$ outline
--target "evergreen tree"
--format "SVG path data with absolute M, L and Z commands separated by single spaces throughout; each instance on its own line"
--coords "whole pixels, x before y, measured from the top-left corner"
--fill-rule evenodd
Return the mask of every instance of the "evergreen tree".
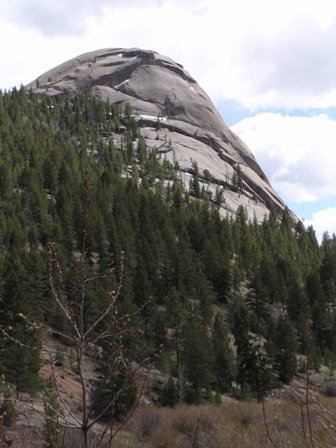
M 212 370 L 213 354 L 211 350 L 209 350 L 211 344 L 205 329 L 196 321 L 190 321 L 183 330 L 183 360 L 185 364 L 187 380 L 190 382 L 189 399 L 192 402 L 199 403 L 202 395 L 202 390 L 208 389 L 212 380 Z
M 137 388 L 132 377 L 127 378 L 127 372 L 106 366 L 102 368 L 98 379 L 96 382 L 92 398 L 93 402 L 93 409 L 95 416 L 104 422 L 108 422 L 125 417 L 135 404 L 137 397 Z
M 164 406 L 168 406 L 173 407 L 177 402 L 177 392 L 174 380 L 171 375 L 169 377 L 162 395 L 161 404 Z
M 216 380 L 216 387 L 218 391 L 223 392 L 230 390 L 232 383 L 235 379 L 236 369 L 234 356 L 232 348 L 230 346 L 230 342 L 228 332 L 221 316 L 217 314 L 214 322 L 212 336 L 212 341 L 214 357 L 214 372 Z
M 235 338 L 235 342 L 237 354 L 237 381 L 240 386 L 242 396 L 246 398 L 251 394 L 260 400 L 265 396 L 271 387 L 270 366 L 270 362 L 266 353 L 265 349 L 258 338 L 249 334 L 248 313 L 246 306 L 242 301 L 238 301 L 234 306 L 231 319 L 232 323 L 232 331 Z
M 39 356 L 39 336 L 36 330 L 30 328 L 25 322 L 37 317 L 37 313 L 34 312 L 35 306 L 33 292 L 28 290 L 27 285 L 27 274 L 23 264 L 24 252 L 13 251 L 5 260 L 4 273 L 4 281 L 2 287 L 0 310 L 0 322 L 1 330 L 7 335 L 2 342 L 2 355 L 0 363 L 0 371 L 5 377 L 6 381 L 14 384 L 17 392 L 36 392 L 40 387 L 39 371 L 41 363 Z
M 328 318 L 327 305 L 324 292 L 321 286 L 319 273 L 314 268 L 308 276 L 306 282 L 306 292 L 311 314 L 312 327 L 313 334 L 320 351 L 320 354 L 323 354 L 323 350 L 326 345 L 331 330 L 330 326 L 331 322 Z
M 57 393 L 48 391 L 46 395 L 44 409 L 45 416 L 45 420 L 43 430 L 43 448 L 62 448 L 63 444 L 61 437 L 61 434 L 59 422 L 59 417 L 62 413 L 62 410 L 57 398 Z
M 17 324 L 14 329 L 10 333 L 10 339 L 8 336 L 2 345 L 2 359 L 0 369 L 1 373 L 7 382 L 13 384 L 15 388 L 16 394 L 23 392 L 34 394 L 41 389 L 41 382 L 39 376 L 39 371 L 41 366 L 41 362 L 39 356 L 39 341 L 33 331 L 29 333 L 24 324 Z
M 91 185 L 89 194 L 91 213 L 88 220 L 87 274 L 92 278 L 99 274 L 99 281 L 88 281 L 84 325 L 88 325 L 95 314 L 101 312 L 107 300 L 102 289 L 112 290 L 117 287 L 119 274 L 123 271 L 123 286 L 117 312 L 141 312 L 135 326 L 139 332 L 138 343 L 149 352 L 154 351 L 162 344 L 180 398 L 184 396 L 186 385 L 190 385 L 191 398 L 199 401 L 211 386 L 223 390 L 230 388 L 230 374 L 226 371 L 231 355 L 224 323 L 218 317 L 213 320 L 214 304 L 231 309 L 230 323 L 237 351 L 237 383 L 255 396 L 261 396 L 267 388 L 267 370 L 261 368 L 270 364 L 264 339 L 273 343 L 273 367 L 281 381 L 290 381 L 294 371 L 294 351 L 305 353 L 305 327 L 307 322 L 311 327 L 309 343 L 310 359 L 329 357 L 336 349 L 336 237 L 325 234 L 320 248 L 312 228 L 305 229 L 301 222 L 295 223 L 289 211 L 285 210 L 281 216 L 273 209 L 260 226 L 255 218 L 251 223 L 244 208 L 240 206 L 235 217 L 224 218 L 217 212 L 226 192 L 218 186 L 214 204 L 210 203 L 204 183 L 212 180 L 210 174 L 193 162 L 190 195 L 177 173 L 179 169 L 177 161 L 160 160 L 160 153 L 146 148 L 146 140 L 140 135 L 137 120 L 129 107 L 122 111 L 116 106 L 97 101 L 85 94 L 68 93 L 61 97 L 37 97 L 22 88 L 0 94 L 0 327 L 5 330 L 12 326 L 12 336 L 30 344 L 38 343 L 39 335 L 29 331 L 17 317 L 21 312 L 28 320 L 41 321 L 67 333 L 50 294 L 47 264 L 47 244 L 54 240 L 63 274 L 65 293 L 71 295 L 71 287 L 79 277 L 79 252 L 83 235 L 83 181 L 88 175 Z M 6 358 L 1 357 L 0 368 L 14 378 L 22 360 L 37 374 L 38 353 L 18 345 L 13 349 L 8 342 L 1 342 Z M 239 163 L 235 168 L 231 187 L 242 193 L 243 177 Z M 32 381 L 17 379 L 18 387 L 32 387 Z M 286 336 L 292 333 L 297 336 L 297 346 L 292 346 Z M 283 317 L 276 324 L 271 310 L 278 310 Z M 195 377 L 192 366 L 194 362 L 200 379 Z M 242 295 L 242 301 L 236 301 L 235 295 Z M 206 351 L 204 340 L 212 350 Z
M 296 357 L 297 349 L 297 344 L 295 332 L 293 326 L 287 318 L 280 317 L 276 329 L 273 341 L 275 354 L 274 357 L 275 368 L 279 376 L 279 380 L 287 384 L 292 380 L 296 372 L 297 366 L 297 361 Z

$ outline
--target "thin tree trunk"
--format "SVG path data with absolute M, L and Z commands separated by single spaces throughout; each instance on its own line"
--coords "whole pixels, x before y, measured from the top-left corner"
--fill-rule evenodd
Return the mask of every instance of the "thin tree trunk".
M 88 430 L 86 428 L 82 428 L 83 440 L 83 448 L 89 448 L 88 439 Z

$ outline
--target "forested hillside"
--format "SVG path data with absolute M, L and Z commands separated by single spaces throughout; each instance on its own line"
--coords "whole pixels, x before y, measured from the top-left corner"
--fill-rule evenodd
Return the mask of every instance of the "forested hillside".
M 301 222 L 294 223 L 288 212 L 279 217 L 273 212 L 261 223 L 249 222 L 243 207 L 235 217 L 221 217 L 218 210 L 219 201 L 225 200 L 225 189 L 219 190 L 215 198 L 207 193 L 207 180 L 212 173 L 200 173 L 196 166 L 188 188 L 181 181 L 177 168 L 154 151 L 148 151 L 138 132 L 138 123 L 130 110 L 120 110 L 83 94 L 46 98 L 29 94 L 23 88 L 0 95 L 0 328 L 26 344 L 21 346 L 3 337 L 1 343 L 0 373 L 20 391 L 33 392 L 41 387 L 38 374 L 40 366 L 39 354 L 26 347 L 30 344 L 40 345 L 41 332 L 28 327 L 18 314 L 22 313 L 29 321 L 42 322 L 55 329 L 63 328 L 63 322 L 50 288 L 48 243 L 54 242 L 65 277 L 65 285 L 70 289 L 79 265 L 84 233 L 88 234 L 89 271 L 94 279 L 88 289 L 89 300 L 85 311 L 88 324 L 104 307 L 104 291 L 116 289 L 122 272 L 122 288 L 118 302 L 119 312 L 132 314 L 136 337 L 131 337 L 124 342 L 133 348 L 134 359 L 153 359 L 154 367 L 166 375 L 168 387 L 160 391 L 159 403 L 170 406 L 178 402 L 197 403 L 204 399 L 211 401 L 224 392 L 232 392 L 238 397 L 263 397 L 273 386 L 290 382 L 299 367 L 297 354 L 306 354 L 308 345 L 310 366 L 316 368 L 321 362 L 332 365 L 336 360 L 336 238 L 325 236 L 320 247 L 311 228 L 305 229 Z

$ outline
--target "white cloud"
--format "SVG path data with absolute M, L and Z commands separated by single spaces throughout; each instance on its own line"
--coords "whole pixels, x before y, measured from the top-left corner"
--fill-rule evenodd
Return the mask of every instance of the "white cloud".
M 202 27 L 203 16 L 207 13 L 206 2 L 188 0 L 180 4 L 176 1 L 147 0 L 143 1 L 101 0 L 97 2 L 72 0 L 68 1 L 62 0 L 53 5 L 41 0 L 35 0 L 28 3 L 24 0 L 15 0 L 1 4 L 0 0 L 0 39 L 7 44 L 3 45 L 0 66 L 0 88 L 8 88 L 14 85 L 26 84 L 42 73 L 60 63 L 79 54 L 101 48 L 112 47 L 137 47 L 153 49 L 173 58 L 186 65 L 192 61 L 190 72 L 194 66 L 203 65 L 201 46 L 203 38 L 199 31 Z M 211 67 L 211 57 L 204 56 L 209 64 Z M 198 73 L 192 73 L 196 78 Z
M 156 50 L 177 60 L 193 75 L 214 100 L 232 99 L 253 110 L 262 107 L 328 107 L 336 104 L 336 64 L 334 56 L 336 49 L 336 3 L 332 0 L 282 0 L 234 0 L 149 0 L 60 0 L 56 3 L 39 0 L 0 0 L 0 38 L 3 43 L 0 71 L 0 86 L 4 88 L 21 82 L 27 83 L 44 71 L 69 58 L 84 52 L 100 48 L 137 46 Z
M 3 4 L 1 10 L 3 19 L 15 24 L 19 28 L 35 30 L 41 32 L 44 37 L 53 36 L 71 35 L 84 32 L 86 25 L 86 20 L 91 16 L 101 16 L 103 5 L 109 2 L 106 0 L 97 0 L 93 2 L 89 0 L 59 0 L 56 2 L 50 2 L 43 0 L 31 0 L 28 2 L 25 0 L 12 0 Z
M 312 117 L 300 117 L 284 116 L 278 113 L 263 113 L 243 120 L 233 127 L 234 131 L 248 144 L 274 187 L 285 199 L 297 203 L 317 200 L 323 197 L 330 197 L 336 195 L 335 168 L 336 164 L 336 121 L 331 119 L 324 115 L 320 115 Z
M 325 28 L 314 14 L 300 12 L 292 15 L 291 20 L 284 23 L 282 27 L 273 32 L 265 30 L 255 34 L 250 32 L 248 36 L 242 37 L 238 51 L 234 57 L 235 62 L 239 68 L 240 75 L 243 82 L 241 89 L 244 104 L 250 108 L 267 107 L 284 107 L 289 109 L 303 107 L 329 107 L 335 104 L 335 91 L 336 63 L 334 57 L 336 46 L 336 20 L 335 15 L 331 14 L 331 20 Z
M 329 207 L 331 208 L 324 209 L 314 213 L 312 220 L 304 222 L 307 226 L 312 225 L 316 233 L 317 239 L 321 242 L 323 234 L 327 229 L 330 236 L 334 233 L 336 234 L 336 207 Z

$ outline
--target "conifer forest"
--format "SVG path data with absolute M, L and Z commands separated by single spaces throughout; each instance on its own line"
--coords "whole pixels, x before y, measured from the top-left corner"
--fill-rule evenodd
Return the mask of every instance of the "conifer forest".
M 123 109 L 94 99 L 84 93 L 50 97 L 34 95 L 22 88 L 0 93 L 0 371 L 5 384 L 11 384 L 15 394 L 41 395 L 49 386 L 41 375 L 45 328 L 53 330 L 53 337 L 66 346 L 71 329 L 54 295 L 68 297 L 71 309 L 81 314 L 82 331 L 90 330 L 90 350 L 105 360 L 96 369 L 96 377 L 92 384 L 92 395 L 96 394 L 92 414 L 104 421 L 112 414 L 121 420 L 136 403 L 142 385 L 132 377 L 125 388 L 119 390 L 131 365 L 160 372 L 166 386 L 155 388 L 155 405 L 165 407 L 220 402 L 222 394 L 227 394 L 235 399 L 262 401 L 273 390 L 290 383 L 302 368 L 302 360 L 306 359 L 310 370 L 318 370 L 321 365 L 334 366 L 336 362 L 336 237 L 325 234 L 321 243 L 316 240 L 314 229 L 294 219 L 287 209 L 280 217 L 274 210 L 261 222 L 248 220 L 246 211 L 241 206 L 236 216 L 220 214 L 218 198 L 210 196 L 205 187 L 211 173 L 201 173 L 196 169 L 189 186 L 182 181 L 178 165 L 164 159 L 164 155 L 148 149 L 139 131 L 139 121 L 129 108 Z M 123 352 L 123 362 L 117 362 L 117 351 L 112 348 L 116 337 Z M 80 306 L 81 279 L 85 287 L 85 301 Z M 111 297 L 113 291 L 113 317 L 106 313 Z M 113 406 L 105 405 L 112 396 L 117 397 Z

